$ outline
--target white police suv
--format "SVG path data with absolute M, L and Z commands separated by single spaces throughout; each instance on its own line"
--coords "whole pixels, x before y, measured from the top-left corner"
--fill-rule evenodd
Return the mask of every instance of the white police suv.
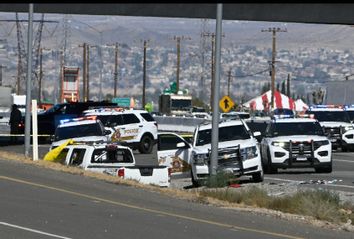
M 123 145 L 127 145 L 133 149 L 138 149 L 140 153 L 148 154 L 151 153 L 154 145 L 157 141 L 157 124 L 154 118 L 147 111 L 143 110 L 126 110 L 122 108 L 97 108 L 84 111 L 84 116 L 97 116 L 97 119 L 101 120 L 106 130 L 110 131 L 109 137 L 111 138 L 112 142 L 119 142 Z
M 278 119 L 274 119 L 269 122 L 268 123 L 264 137 L 261 142 L 261 151 L 263 167 L 266 173 L 276 173 L 279 168 L 314 168 L 317 172 L 332 173 L 332 145 L 329 139 L 325 135 L 321 126 L 316 119 L 302 118 L 282 118 Z
M 334 149 L 340 147 L 342 151 L 346 151 L 349 149 L 354 149 L 354 129 L 349 117 L 348 113 L 344 110 L 343 106 L 337 105 L 314 105 L 309 108 L 306 112 L 306 114 L 314 115 L 314 118 L 318 120 L 320 124 L 323 128 L 327 137 L 331 140 Z
M 94 115 L 89 117 L 83 117 L 70 119 L 66 119 L 62 120 L 56 129 L 53 141 L 51 145 L 51 149 L 53 149 L 67 141 L 69 139 L 73 139 L 75 143 L 101 143 L 105 142 L 110 141 L 109 135 L 110 131 L 106 130 L 100 120 L 98 120 Z
M 219 121 L 219 138 L 217 164 L 217 170 L 234 174 L 236 176 L 251 175 L 254 182 L 259 182 L 263 181 L 264 177 L 260 154 L 260 152 L 256 140 L 246 124 L 240 119 L 234 119 L 230 118 Z M 212 126 L 211 122 L 207 122 L 196 127 L 193 138 L 192 151 L 190 157 L 191 173 L 193 185 L 198 186 L 209 175 L 209 171 L 211 152 L 211 142 Z

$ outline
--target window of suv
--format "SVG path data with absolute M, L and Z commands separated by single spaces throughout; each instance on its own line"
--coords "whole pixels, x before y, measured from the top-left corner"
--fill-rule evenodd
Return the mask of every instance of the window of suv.
M 148 113 L 143 113 L 139 114 L 147 121 L 149 122 L 153 122 L 156 120 Z
M 136 115 L 134 114 L 124 114 L 122 115 L 124 124 L 140 123 L 140 121 Z
M 102 127 L 99 123 L 95 123 L 93 124 L 85 124 L 72 126 L 64 127 L 58 127 L 56 130 L 54 138 L 55 141 L 66 139 L 81 137 L 90 136 L 103 136 L 104 132 Z
M 224 142 L 228 141 L 239 140 L 250 139 L 251 137 L 244 125 L 235 125 L 231 126 L 221 127 L 219 129 L 219 142 Z M 212 143 L 211 142 L 212 129 L 208 129 L 206 130 L 200 130 L 198 133 L 197 139 L 196 146 L 199 146 Z
M 318 122 L 296 122 L 292 123 L 272 123 L 269 129 L 269 136 L 274 137 L 280 136 L 297 135 L 315 135 L 324 136 L 324 132 L 322 128 Z
M 350 123 L 350 120 L 348 115 L 346 111 L 307 111 L 307 114 L 314 114 L 314 116 L 317 120 L 321 122 L 326 121 L 331 121 L 346 122 Z

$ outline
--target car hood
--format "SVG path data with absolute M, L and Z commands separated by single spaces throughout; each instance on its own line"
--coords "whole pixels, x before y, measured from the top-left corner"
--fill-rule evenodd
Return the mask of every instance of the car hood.
M 325 136 L 311 135 L 293 135 L 289 136 L 281 136 L 272 138 L 271 141 L 289 142 L 290 140 L 293 141 L 312 141 L 310 140 L 316 141 L 327 140 L 329 139 Z
M 218 143 L 218 147 L 219 149 L 233 147 L 240 145 L 241 148 L 245 148 L 255 146 L 257 146 L 257 142 L 256 139 L 252 138 L 253 139 L 242 140 L 228 141 L 224 142 L 220 142 Z M 199 146 L 195 146 L 193 149 L 194 152 L 198 154 L 207 153 L 211 148 L 211 144 L 204 144 L 206 145 Z
M 107 137 L 105 136 L 88 136 L 84 137 L 72 138 L 72 140 L 76 143 L 91 143 L 107 142 Z M 51 147 L 56 146 L 58 146 L 64 143 L 70 139 L 64 139 L 62 140 L 53 142 L 51 146 Z

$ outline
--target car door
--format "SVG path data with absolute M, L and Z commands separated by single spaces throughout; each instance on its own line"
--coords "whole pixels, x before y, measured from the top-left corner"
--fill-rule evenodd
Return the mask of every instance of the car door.
M 166 166 L 172 169 L 171 173 L 178 174 L 176 173 L 190 172 L 189 156 L 191 148 L 191 145 L 179 135 L 172 133 L 158 133 L 158 164 Z M 180 147 L 176 146 L 181 143 L 184 143 L 184 146 Z
M 138 117 L 133 113 L 123 113 L 122 116 L 123 124 L 116 128 L 117 130 L 119 127 L 121 141 L 132 142 L 139 142 L 140 140 L 139 136 L 140 136 L 143 126 Z

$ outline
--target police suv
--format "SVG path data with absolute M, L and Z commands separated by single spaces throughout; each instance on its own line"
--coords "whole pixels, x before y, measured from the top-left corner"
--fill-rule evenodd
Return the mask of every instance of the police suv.
M 126 145 L 134 149 L 138 149 L 140 153 L 148 154 L 152 152 L 153 146 L 157 141 L 157 124 L 155 120 L 147 111 L 143 110 L 126 110 L 122 108 L 110 108 L 101 108 L 91 109 L 84 111 L 84 116 L 97 116 L 97 119 L 101 120 L 106 130 L 110 131 L 109 137 L 111 138 L 112 142 L 121 142 L 122 145 Z
M 332 172 L 332 145 L 329 139 L 325 135 L 321 126 L 316 119 L 304 118 L 275 118 L 268 123 L 264 137 L 261 142 L 261 151 L 263 167 L 266 173 L 276 173 L 279 168 L 314 168 L 318 172 L 328 173 Z
M 73 139 L 77 143 L 100 143 L 110 141 L 109 135 L 110 131 L 106 130 L 100 120 L 96 119 L 95 115 L 90 117 L 82 117 L 70 119 L 65 119 L 60 121 L 60 123 L 56 129 L 53 141 L 51 145 L 50 149 L 54 149 L 65 142 L 69 139 Z
M 344 110 L 343 106 L 333 105 L 316 105 L 311 107 L 306 111 L 306 115 L 307 114 L 313 115 L 315 119 L 317 119 L 323 128 L 327 137 L 331 140 L 334 149 L 341 147 L 341 151 L 346 151 L 349 149 L 354 149 L 354 129 L 347 112 Z
M 246 124 L 242 119 L 236 119 L 231 118 L 220 120 L 219 125 L 219 138 L 217 164 L 217 171 L 228 172 L 237 176 L 248 175 L 252 176 L 253 181 L 258 182 L 263 182 L 264 177 L 259 148 L 258 149 L 257 141 Z M 210 121 L 201 124 L 196 127 L 193 138 L 192 150 L 190 158 L 191 172 L 191 176 L 193 185 L 198 186 L 209 174 L 209 169 L 211 153 L 211 143 L 212 125 Z M 260 134 L 258 131 L 255 135 Z

